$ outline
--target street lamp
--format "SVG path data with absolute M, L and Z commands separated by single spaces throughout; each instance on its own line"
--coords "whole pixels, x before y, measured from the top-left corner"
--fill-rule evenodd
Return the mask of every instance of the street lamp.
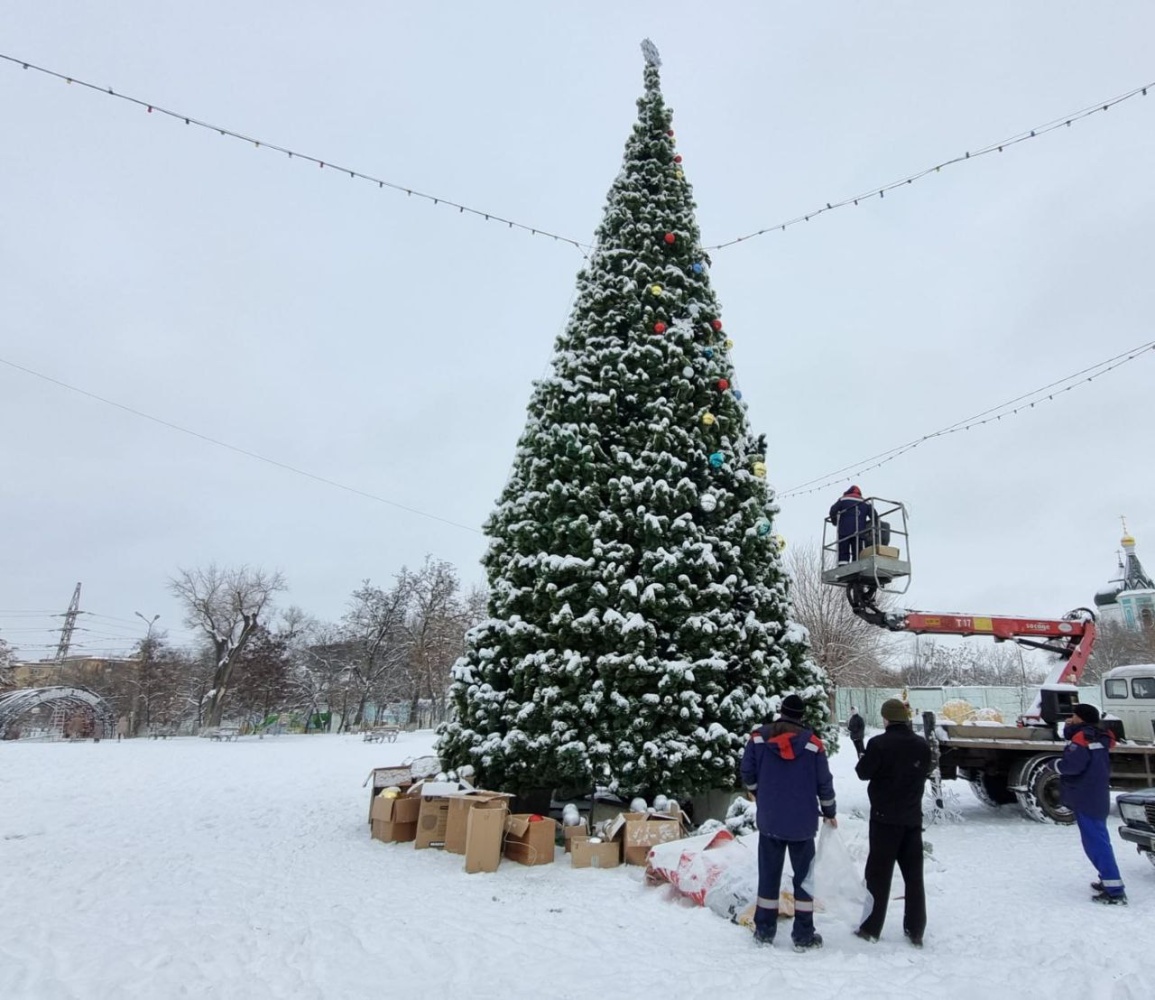
M 146 623 L 147 627 L 146 637 L 141 647 L 142 666 L 146 675 L 141 679 L 147 687 L 144 697 L 144 720 L 146 727 L 150 725 L 150 714 L 152 687 L 151 664 L 152 653 L 151 636 L 153 627 L 161 614 L 156 614 L 150 619 L 138 611 L 133 613 Z M 135 709 L 130 720 L 130 733 L 135 736 Z M 140 690 L 142 685 L 138 685 L 138 698 L 142 697 Z

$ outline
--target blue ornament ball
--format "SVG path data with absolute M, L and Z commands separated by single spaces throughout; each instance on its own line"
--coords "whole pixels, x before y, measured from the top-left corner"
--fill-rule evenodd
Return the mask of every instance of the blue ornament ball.
M 769 534 L 772 530 L 772 525 L 770 521 L 764 518 L 756 522 L 756 532 L 759 537 L 763 537 Z
M 708 360 L 713 358 L 714 353 L 711 348 L 704 348 L 703 353 L 704 357 Z
M 709 462 L 712 468 L 720 468 L 724 462 L 724 454 L 721 452 L 714 452 L 709 457 Z
M 703 265 L 699 262 L 694 262 L 692 265 L 692 269 L 695 274 L 700 274 L 703 270 Z
M 742 394 L 740 390 L 733 390 L 733 395 L 735 399 L 740 400 L 742 399 Z

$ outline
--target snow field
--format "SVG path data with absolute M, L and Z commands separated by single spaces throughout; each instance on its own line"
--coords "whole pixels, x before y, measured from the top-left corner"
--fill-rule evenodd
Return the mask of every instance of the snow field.
M 801 956 L 790 951 L 784 924 L 774 949 L 756 949 L 748 932 L 677 898 L 672 889 L 645 887 L 640 868 L 573 870 L 562 853 L 553 866 L 529 868 L 506 862 L 496 873 L 466 876 L 459 856 L 373 842 L 367 830 L 368 791 L 360 785 L 370 769 L 430 751 L 433 734 L 418 732 L 384 748 L 347 736 L 282 737 L 222 744 L 199 740 L 0 745 L 0 996 L 8 1000 L 82 1000 L 255 997 L 330 1000 L 467 991 L 473 997 L 602 997 L 658 991 L 665 997 L 735 997 L 795 990 L 807 995 L 971 997 L 1025 982 L 1083 997 L 1135 1000 L 1155 995 L 1155 973 L 1145 963 L 1142 941 L 1155 941 L 1155 871 L 1116 837 L 1115 845 L 1132 905 L 1108 909 L 1089 904 L 1091 872 L 1073 829 L 1031 824 L 1011 809 L 991 813 L 960 783 L 948 783 L 963 821 L 931 828 L 925 836 L 935 847 L 927 866 L 929 924 L 925 950 L 913 950 L 901 935 L 901 901 L 893 901 L 882 941 L 871 946 L 852 937 L 853 922 L 824 913 L 815 918 L 827 947 Z M 854 751 L 848 746 L 832 759 L 843 836 L 860 869 L 866 853 L 866 787 L 853 776 Z

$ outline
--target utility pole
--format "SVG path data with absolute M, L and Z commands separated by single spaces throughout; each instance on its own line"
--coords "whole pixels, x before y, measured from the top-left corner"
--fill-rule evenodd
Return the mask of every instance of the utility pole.
M 79 603 L 82 584 L 77 582 L 61 631 L 61 637 L 57 649 L 54 662 L 56 666 L 62 666 L 68 655 L 73 634 L 79 613 Z

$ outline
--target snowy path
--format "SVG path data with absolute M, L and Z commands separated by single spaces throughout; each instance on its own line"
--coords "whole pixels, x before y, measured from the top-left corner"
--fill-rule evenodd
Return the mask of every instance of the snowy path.
M 1042 826 L 979 806 L 964 785 L 953 784 L 965 821 L 928 831 L 935 858 L 927 867 L 929 922 L 926 950 L 914 951 L 901 936 L 901 903 L 893 903 L 883 941 L 872 947 L 850 936 L 853 925 L 818 916 L 827 945 L 821 952 L 796 956 L 781 939 L 775 950 L 756 949 L 743 929 L 641 883 L 641 869 L 572 870 L 562 855 L 554 866 L 529 868 L 506 863 L 495 874 L 465 876 L 459 857 L 370 841 L 366 821 L 368 792 L 360 786 L 369 769 L 428 751 L 432 735 L 421 732 L 384 747 L 338 736 L 288 737 L 220 744 L 196 739 L 65 745 L 0 745 L 0 997 L 10 1000 L 167 1000 L 171 998 L 294 998 L 328 1000 L 467 992 L 474 997 L 657 995 L 665 997 L 741 996 L 795 989 L 806 995 L 972 997 L 977 991 L 1016 992 L 1010 984 L 1032 982 L 1070 995 L 1137 1000 L 1155 995 L 1155 972 L 1141 950 L 1155 940 L 1155 869 L 1115 840 L 1132 905 L 1124 909 L 1094 908 L 1088 901 L 1090 872 L 1073 829 Z M 865 852 L 866 823 L 848 814 L 866 808 L 865 787 L 852 776 L 852 752 L 833 761 L 845 839 L 857 855 Z

